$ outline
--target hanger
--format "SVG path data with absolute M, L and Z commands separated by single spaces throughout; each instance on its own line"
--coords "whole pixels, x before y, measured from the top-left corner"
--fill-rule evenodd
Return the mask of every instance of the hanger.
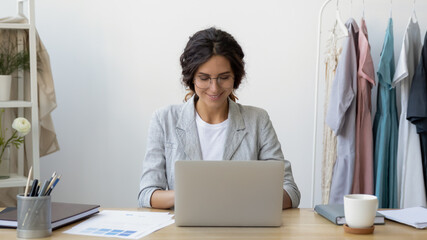
M 411 18 L 412 18 L 415 23 L 417 20 L 417 18 L 415 8 L 415 0 L 413 0 L 413 9 Z
M 12 16 L 4 18 L 2 20 L 3 23 L 23 23 L 26 21 L 26 17 L 23 12 L 23 2 L 26 0 L 17 0 L 17 14 L 16 16 Z
M 337 0 L 336 16 L 336 20 L 334 28 L 338 26 L 341 30 L 343 34 L 343 36 L 348 36 L 348 30 L 344 23 L 342 22 L 339 10 L 339 8 L 338 4 L 339 0 Z
M 18 0 L 17 3 L 17 8 L 18 12 L 17 15 L 21 17 L 24 17 L 23 10 L 23 4 L 24 0 Z
M 364 0 L 362 1 L 363 9 L 362 14 L 362 18 L 365 19 L 365 1 Z

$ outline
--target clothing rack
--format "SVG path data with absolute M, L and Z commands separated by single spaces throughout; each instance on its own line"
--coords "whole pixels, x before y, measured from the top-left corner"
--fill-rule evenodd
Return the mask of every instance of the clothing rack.
M 316 170 L 317 138 L 317 134 L 318 126 L 317 128 L 318 114 L 318 92 L 319 84 L 320 58 L 321 42 L 322 26 L 323 14 L 325 7 L 333 0 L 326 0 L 322 5 L 319 11 L 318 18 L 317 44 L 316 72 L 315 78 L 314 101 L 314 111 L 313 128 L 314 130 L 313 138 L 312 169 L 312 175 L 311 198 L 311 205 L 314 209 L 315 203 L 315 197 L 316 175 Z M 335 0 L 337 5 L 337 18 L 339 17 L 338 4 L 339 0 Z M 415 0 L 411 0 L 413 1 L 413 10 L 415 13 Z M 390 6 L 390 17 L 392 17 L 392 9 Z M 391 7 L 394 1 L 390 0 L 390 5 Z M 365 16 L 364 6 L 363 10 L 362 16 Z M 363 7 L 365 3 L 365 0 L 363 0 Z
M 322 31 L 321 30 L 323 13 L 324 9 L 332 0 L 326 0 L 323 4 L 319 11 L 318 20 L 317 49 L 316 68 L 315 83 L 314 106 L 314 124 L 313 128 L 314 130 L 313 139 L 313 143 L 312 166 L 312 174 L 311 197 L 311 207 L 314 208 L 315 182 L 316 184 L 315 178 L 316 180 L 316 158 L 317 136 L 317 131 L 318 109 L 318 100 L 317 102 L 318 96 L 319 74 L 320 53 L 321 35 Z

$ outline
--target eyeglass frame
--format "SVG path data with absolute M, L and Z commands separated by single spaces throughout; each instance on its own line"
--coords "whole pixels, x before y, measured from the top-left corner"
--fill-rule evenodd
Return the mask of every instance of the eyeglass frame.
M 234 83 L 233 81 L 233 86 L 229 87 L 230 88 L 225 88 L 220 85 L 220 81 L 219 79 L 224 75 L 229 73 L 222 73 L 224 74 L 220 74 L 216 77 L 215 78 L 210 76 L 211 75 L 204 75 L 207 76 L 209 80 L 209 84 L 208 87 L 204 88 L 199 87 L 196 83 L 197 81 L 197 77 L 200 81 L 200 75 L 193 78 L 194 82 L 193 80 L 194 85 L 201 89 L 206 89 L 210 88 L 210 87 L 212 83 L 212 79 L 215 79 L 218 85 L 219 86 L 224 89 L 230 89 L 234 88 Z M 234 76 L 229 75 L 228 77 L 234 80 Z

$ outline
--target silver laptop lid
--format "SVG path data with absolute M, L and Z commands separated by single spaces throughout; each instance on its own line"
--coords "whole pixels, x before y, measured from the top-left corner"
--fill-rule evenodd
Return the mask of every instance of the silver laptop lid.
M 280 226 L 282 222 L 283 180 L 284 174 L 284 162 L 280 161 L 176 161 L 175 166 L 175 221 L 178 226 Z

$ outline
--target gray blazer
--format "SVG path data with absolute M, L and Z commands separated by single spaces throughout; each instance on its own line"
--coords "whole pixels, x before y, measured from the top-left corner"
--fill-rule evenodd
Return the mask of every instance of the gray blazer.
M 150 125 L 147 142 L 147 147 L 140 184 L 140 190 L 138 198 L 140 207 L 150 207 L 150 201 L 152 193 L 156 190 L 174 189 L 174 163 L 179 160 L 201 160 L 202 156 L 196 123 L 194 97 L 193 97 L 185 103 L 180 105 L 173 105 L 157 110 L 153 115 Z M 285 162 L 285 173 L 283 187 L 290 197 L 292 202 L 292 207 L 298 207 L 300 200 L 300 192 L 293 178 L 290 162 L 284 159 L 280 144 L 278 140 L 274 129 L 266 111 L 262 109 L 250 106 L 244 106 L 229 100 L 229 124 L 223 159 L 226 160 L 279 160 Z

